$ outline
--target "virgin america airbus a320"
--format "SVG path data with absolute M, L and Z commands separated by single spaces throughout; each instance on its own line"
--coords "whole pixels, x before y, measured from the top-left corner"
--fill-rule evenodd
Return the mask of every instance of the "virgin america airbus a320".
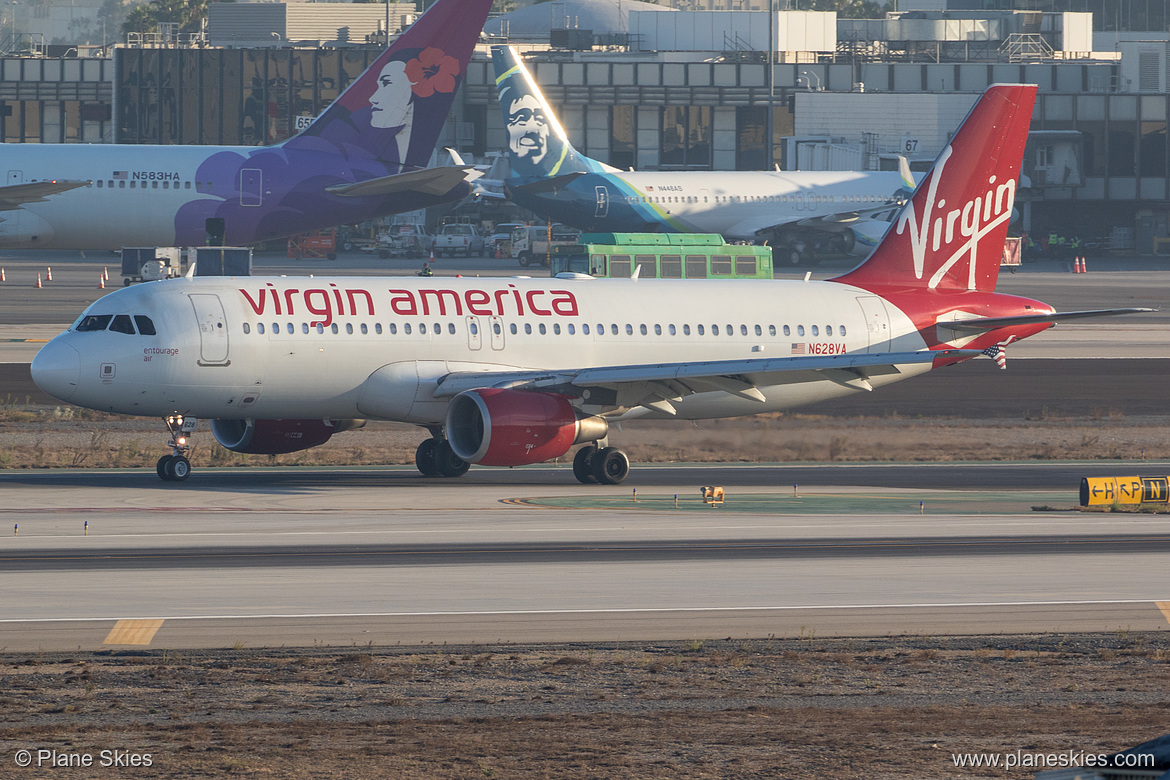
M 306 450 L 370 418 L 412 423 L 429 432 L 416 451 L 417 468 L 426 476 L 461 476 L 470 465 L 519 466 L 564 456 L 577 444 L 573 473 L 583 483 L 619 484 L 630 470 L 627 456 L 606 443 L 609 424 L 634 417 L 700 419 L 748 415 L 859 393 L 985 354 L 1002 359 L 1005 344 L 1039 333 L 1061 320 L 1136 312 L 1120 309 L 1059 313 L 1039 301 L 994 292 L 1036 91 L 1035 85 L 992 85 L 981 97 L 870 257 L 846 275 L 820 282 L 561 278 L 194 278 L 158 281 L 115 291 L 91 305 L 69 330 L 47 343 L 31 364 L 36 385 L 65 402 L 113 413 L 161 417 L 171 429 L 171 453 L 159 459 L 157 473 L 167 481 L 189 477 L 188 436 L 196 418 L 207 418 L 219 443 L 235 452 L 269 454 Z

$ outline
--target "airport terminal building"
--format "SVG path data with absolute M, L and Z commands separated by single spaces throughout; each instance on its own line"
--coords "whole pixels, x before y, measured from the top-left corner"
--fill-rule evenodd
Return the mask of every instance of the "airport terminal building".
M 1167 136 L 1170 53 L 1166 0 L 1106 4 L 1101 0 L 1047 1 L 1037 11 L 967 10 L 976 3 L 919 1 L 883 20 L 845 20 L 832 13 L 754 10 L 679 10 L 630 1 L 584 0 L 528 7 L 488 21 L 487 40 L 520 48 L 577 148 L 616 167 L 645 170 L 894 169 L 901 153 L 917 168 L 926 168 L 983 89 L 995 82 L 1030 82 L 1040 87 L 1024 169 L 1029 181 L 1024 212 L 1028 230 L 1075 235 L 1146 253 L 1161 249 L 1170 203 Z M 377 40 L 391 14 L 390 30 L 410 21 L 409 6 L 380 6 L 347 20 L 342 37 L 335 21 L 274 13 L 270 3 L 210 5 L 207 36 L 196 41 L 144 40 L 112 48 L 105 57 L 6 56 L 0 80 L 0 132 L 5 142 L 259 145 L 281 141 L 326 107 L 376 56 L 377 46 L 353 41 Z M 505 138 L 486 44 L 472 62 L 442 143 L 483 161 L 503 148 Z M 260 12 L 244 46 L 238 46 L 242 16 Z M 217 17 L 222 8 L 237 15 L 230 25 Z

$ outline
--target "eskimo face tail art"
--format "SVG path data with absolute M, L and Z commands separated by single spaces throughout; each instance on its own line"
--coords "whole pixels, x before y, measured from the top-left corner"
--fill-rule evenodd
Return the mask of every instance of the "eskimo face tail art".
M 513 178 L 522 179 L 549 178 L 567 174 L 612 171 L 613 169 L 581 154 L 571 145 L 565 132 L 532 76 L 513 48 L 505 46 L 493 46 L 492 53 L 499 103 L 507 133 L 508 153 Z
M 1004 346 L 1066 320 L 1134 313 L 1140 308 L 1057 313 L 1043 302 L 994 292 L 994 264 L 1000 258 L 1036 86 L 1003 85 L 990 87 L 913 196 L 910 212 L 887 232 L 871 259 L 843 278 L 824 281 L 547 278 L 361 277 L 198 278 L 161 281 L 118 290 L 94 302 L 72 328 L 44 345 L 31 366 L 32 379 L 45 391 L 66 402 L 109 412 L 163 417 L 173 438 L 155 469 L 164 481 L 187 479 L 193 418 L 210 418 L 213 436 L 225 447 L 240 453 L 276 454 L 314 447 L 370 418 L 409 423 L 429 431 L 416 451 L 416 465 L 425 477 L 459 477 L 472 465 L 519 467 L 573 454 L 573 475 L 584 484 L 618 484 L 629 473 L 629 457 L 606 442 L 609 425 L 633 418 L 710 419 L 775 411 L 870 391 L 959 361 L 988 356 L 988 369 L 1006 365 Z

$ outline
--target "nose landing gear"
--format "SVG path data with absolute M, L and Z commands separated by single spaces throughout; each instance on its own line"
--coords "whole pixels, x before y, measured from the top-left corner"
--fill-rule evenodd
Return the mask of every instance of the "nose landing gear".
M 157 463 L 156 470 L 159 477 L 165 481 L 185 481 L 192 470 L 187 456 L 190 452 L 189 436 L 194 430 L 197 422 L 196 418 L 186 418 L 181 415 L 171 415 L 164 419 L 171 437 L 168 444 L 172 449 L 172 454 L 161 457 Z

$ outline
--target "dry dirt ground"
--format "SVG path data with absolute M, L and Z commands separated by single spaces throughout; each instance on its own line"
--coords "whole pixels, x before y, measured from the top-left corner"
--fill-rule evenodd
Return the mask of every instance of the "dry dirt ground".
M 928 461 L 1170 458 L 1170 417 L 1130 416 L 1106 412 L 1078 417 L 1041 412 L 1030 418 L 842 417 L 789 413 L 695 423 L 634 421 L 610 432 L 610 443 L 625 450 L 633 462 L 704 462 Z M 83 467 L 152 467 L 165 449 L 167 434 L 161 422 L 86 412 L 70 407 L 20 406 L 0 407 L 0 468 Z M 364 428 L 339 434 L 318 448 L 273 457 L 236 454 L 219 447 L 205 426 L 196 431 L 193 466 L 413 464 L 415 447 L 427 435 L 415 426 L 370 421 Z
M 1031 777 L 1035 769 L 956 768 L 954 754 L 981 754 L 1034 762 L 1055 754 L 1112 753 L 1163 734 L 1170 714 L 1170 635 L 1118 632 L 1109 635 L 726 641 L 600 646 L 503 646 L 234 651 L 182 653 L 155 651 L 4 656 L 0 662 L 0 777 L 67 777 L 528 778 L 787 778 L 849 779 Z M 92 756 L 96 767 L 108 750 L 149 757 L 150 766 L 127 769 L 16 769 L 14 759 L 20 749 Z

